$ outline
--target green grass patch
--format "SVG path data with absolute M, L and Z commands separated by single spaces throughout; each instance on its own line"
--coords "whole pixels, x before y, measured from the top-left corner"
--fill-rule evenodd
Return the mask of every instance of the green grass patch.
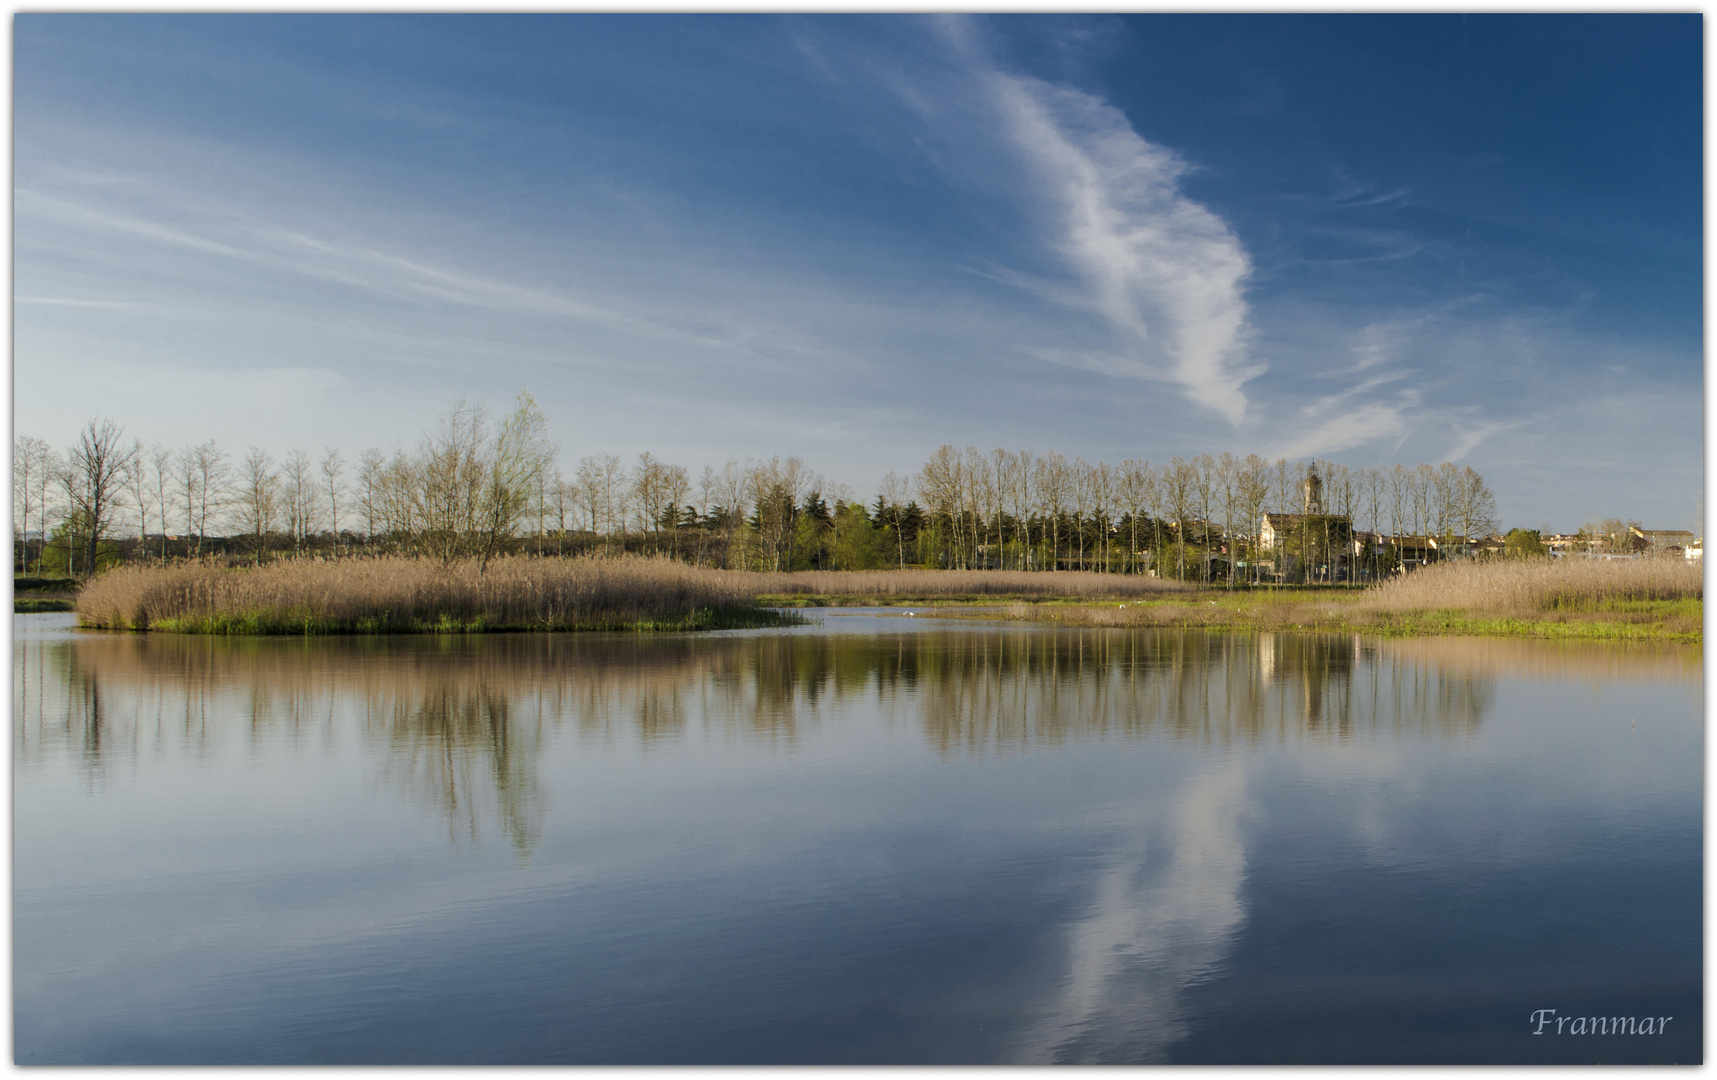
M 1331 602 L 1328 594 L 1308 603 L 1304 593 L 1272 599 L 1257 592 L 1239 597 L 1213 593 L 1140 601 L 1087 601 L 978 607 L 944 613 L 958 618 L 1042 620 L 1066 625 L 1142 629 L 1153 628 L 1253 632 L 1311 631 L 1392 636 L 1477 636 L 1575 640 L 1651 641 L 1695 643 L 1702 642 L 1702 599 L 1606 601 L 1585 612 L 1555 609 L 1533 614 L 1483 612 L 1456 608 L 1391 611 Z
M 1459 611 L 1433 611 L 1397 614 L 1341 628 L 1390 636 L 1422 636 L 1445 635 L 1511 637 L 1565 640 L 1605 640 L 1702 642 L 1702 629 L 1684 629 L 1658 622 L 1632 622 L 1595 619 L 1574 620 L 1527 619 L 1515 617 L 1490 617 Z
M 14 604 L 14 613 L 29 613 L 66 612 L 75 610 L 75 599 L 21 598 L 15 597 Z
M 789 593 L 760 595 L 757 599 L 759 604 L 774 608 L 890 607 L 923 607 L 946 606 L 972 607 L 997 606 L 1020 602 L 1036 603 L 1069 602 L 1067 598 L 1043 598 L 1020 595 L 986 593 L 964 594 L 938 594 L 934 596 L 872 596 L 853 594 L 824 594 Z
M 339 620 L 306 612 L 263 612 L 225 613 L 160 619 L 134 629 L 173 633 L 224 636 L 293 636 L 407 634 L 454 635 L 508 632 L 575 632 L 584 631 L 673 632 L 765 628 L 802 625 L 810 621 L 800 614 L 763 608 L 739 607 L 735 608 L 700 608 L 684 614 L 640 618 L 598 617 L 577 620 L 510 625 L 488 623 L 480 617 L 464 619 L 446 612 L 433 618 L 401 617 L 385 612 L 350 620 Z

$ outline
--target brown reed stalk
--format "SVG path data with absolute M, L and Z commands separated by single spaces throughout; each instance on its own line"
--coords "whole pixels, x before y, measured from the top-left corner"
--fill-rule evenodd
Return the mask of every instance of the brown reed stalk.
M 697 612 L 749 608 L 754 594 L 735 576 L 662 559 L 500 559 L 482 572 L 474 560 L 446 565 L 428 558 L 386 557 L 373 559 L 295 560 L 248 568 L 228 568 L 206 564 L 120 568 L 94 579 L 79 597 L 77 611 L 84 625 L 116 629 L 196 629 L 233 632 L 277 632 L 300 626 L 306 631 L 539 628 L 619 625 L 684 620 Z
M 1587 610 L 1618 601 L 1649 601 L 1703 599 L 1702 567 L 1681 559 L 1649 558 L 1629 560 L 1539 559 L 1438 563 L 1385 583 L 1367 594 L 1367 606 L 1394 611 L 1456 609 L 1525 613 L 1562 609 Z

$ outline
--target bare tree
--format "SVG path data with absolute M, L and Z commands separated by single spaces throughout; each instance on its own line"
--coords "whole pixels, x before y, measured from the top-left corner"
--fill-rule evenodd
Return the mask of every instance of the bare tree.
M 1146 513 L 1152 501 L 1153 475 L 1149 463 L 1138 459 L 1123 459 L 1119 466 L 1118 494 L 1121 506 L 1129 523 L 1129 540 L 1126 567 L 1137 570 L 1140 520 Z
M 586 503 L 592 531 L 600 534 L 606 525 L 605 552 L 611 553 L 612 536 L 616 528 L 616 510 L 623 506 L 620 489 L 623 472 L 620 458 L 609 454 L 596 454 L 581 458 L 577 472 L 577 479 L 582 496 Z
M 309 457 L 303 450 L 294 449 L 283 459 L 281 471 L 282 491 L 289 531 L 293 541 L 294 557 L 300 554 L 306 542 L 315 533 L 317 494 Z
M 187 539 L 195 532 L 196 510 L 199 500 L 199 490 L 200 475 L 196 458 L 196 446 L 186 446 L 177 451 L 173 459 L 176 507 L 183 512 L 183 534 Z
M 150 480 L 151 485 L 150 492 L 154 499 L 162 529 L 161 559 L 166 560 L 169 504 L 170 499 L 169 490 L 172 480 L 174 452 L 166 447 L 157 444 L 149 453 Z
M 1414 535 L 1431 535 L 1432 529 L 1434 468 L 1428 464 L 1421 463 L 1412 470 L 1410 491 L 1415 525 Z
M 1238 558 L 1236 538 L 1241 531 L 1239 519 L 1240 505 L 1238 495 L 1240 464 L 1228 451 L 1215 458 L 1212 479 L 1222 540 L 1226 549 L 1227 565 L 1226 575 L 1228 587 L 1233 588 Z
M 713 496 L 722 508 L 721 527 L 723 531 L 723 562 L 729 569 L 745 565 L 739 549 L 738 537 L 743 523 L 749 472 L 734 460 L 729 460 L 718 477 Z
M 1050 523 L 1050 570 L 1059 570 L 1059 532 L 1061 520 L 1065 514 L 1070 495 L 1070 470 L 1065 458 L 1056 451 L 1048 451 L 1039 458 L 1037 487 L 1041 495 L 1042 507 Z
M 1275 507 L 1275 512 L 1284 514 L 1300 512 L 1300 500 L 1297 493 L 1298 481 L 1298 473 L 1291 462 L 1284 458 L 1277 458 L 1271 472 L 1271 494 Z
M 239 501 L 242 523 L 253 538 L 255 559 L 260 563 L 269 532 L 273 532 L 279 497 L 279 479 L 273 468 L 273 459 L 267 452 L 252 446 L 241 467 Z
M 1387 498 L 1387 479 L 1379 469 L 1369 467 L 1362 470 L 1360 485 L 1360 503 L 1366 512 L 1367 528 L 1373 535 L 1367 546 L 1372 562 L 1372 577 L 1376 577 L 1378 569 L 1377 558 L 1383 509 Z
M 646 451 L 641 456 L 631 475 L 631 494 L 640 511 L 643 531 L 653 548 L 659 548 L 661 523 L 666 501 L 665 487 L 667 467 Z
M 821 486 L 819 481 L 800 458 L 792 457 L 783 462 L 778 457 L 750 469 L 750 500 L 755 509 L 760 557 L 765 569 L 784 571 L 792 568 L 796 532 L 801 505 L 814 486 Z
M 1160 475 L 1158 489 L 1162 504 L 1173 520 L 1177 535 L 1177 579 L 1185 580 L 1185 543 L 1188 521 L 1196 505 L 1196 468 L 1178 456 L 1173 458 Z
M 517 397 L 514 411 L 500 424 L 491 441 L 480 449 L 484 473 L 477 510 L 478 533 L 475 539 L 480 556 L 479 573 L 483 572 L 502 540 L 511 537 L 528 509 L 532 494 L 540 488 L 540 482 L 558 449 L 547 437 L 547 417 L 528 392 L 521 392 Z
M 227 506 L 230 481 L 230 467 L 225 453 L 217 448 L 215 441 L 211 440 L 194 448 L 192 455 L 196 475 L 195 527 L 198 555 L 211 519 Z
M 1386 490 L 1390 519 L 1390 532 L 1392 537 L 1411 534 L 1412 479 L 1411 471 L 1402 464 L 1394 464 L 1388 472 Z
M 1496 503 L 1494 495 L 1479 474 L 1469 466 L 1462 469 L 1454 483 L 1456 494 L 1455 517 L 1464 536 L 1471 537 L 1487 534 L 1496 528 Z
M 111 530 L 124 479 L 131 467 L 137 452 L 136 445 L 127 446 L 122 443 L 123 428 L 110 421 L 97 418 L 90 421 L 67 456 L 68 467 L 62 482 L 70 504 L 87 531 L 85 576 L 93 575 L 100 541 Z
M 886 515 L 886 523 L 893 528 L 896 536 L 898 566 L 904 569 L 904 537 L 907 506 L 911 498 L 911 483 L 892 470 L 885 474 L 879 489 L 879 516 Z
M 374 542 L 378 517 L 378 505 L 385 467 L 385 460 L 379 449 L 369 448 L 362 451 L 359 461 L 358 480 L 358 492 L 361 513 L 363 514 L 366 546 Z
M 923 501 L 926 510 L 939 522 L 945 520 L 948 528 L 954 538 L 951 544 L 945 544 L 945 550 L 950 560 L 949 566 L 955 565 L 956 554 L 962 529 L 963 461 L 958 451 L 950 444 L 943 444 L 934 451 L 919 472 L 916 483 L 919 496 Z
M 426 470 L 425 463 L 397 447 L 392 457 L 382 469 L 378 486 L 378 514 L 383 532 L 398 546 L 409 545 L 412 550 L 426 552 L 430 550 L 424 535 L 426 520 L 424 475 Z
M 138 552 L 146 555 L 149 499 L 150 487 L 147 461 L 141 441 L 133 439 L 132 460 L 126 471 L 124 482 L 126 493 L 138 515 Z
M 1036 502 L 1036 459 L 1031 451 L 1020 451 L 1014 456 L 1011 475 L 1012 481 L 1009 489 L 1017 530 L 1021 533 L 1019 569 L 1028 568 L 1032 542 L 1030 525 Z
M 14 472 L 14 509 L 17 516 L 16 530 L 20 541 L 20 570 L 26 574 L 29 569 L 29 525 L 33 511 L 38 521 L 44 547 L 46 543 L 46 499 L 48 486 L 54 479 L 54 454 L 49 444 L 43 440 L 29 436 L 18 436 L 15 441 Z
M 321 494 L 327 499 L 329 527 L 334 537 L 334 553 L 338 555 L 341 530 L 341 501 L 347 490 L 342 479 L 345 467 L 342 454 L 338 449 L 327 448 L 319 463 L 322 480 Z
M 687 470 L 681 465 L 666 465 L 661 482 L 661 492 L 664 498 L 670 530 L 670 552 L 677 556 L 679 549 L 679 509 L 687 501 L 691 488 Z
M 1430 479 L 1430 485 L 1433 527 L 1436 534 L 1442 536 L 1449 534 L 1456 526 L 1458 519 L 1458 505 L 1461 497 L 1459 469 L 1450 462 L 1442 462 L 1435 469 Z
M 1263 514 L 1269 499 L 1270 477 L 1270 464 L 1256 454 L 1249 454 L 1238 466 L 1236 484 L 1240 511 L 1246 523 L 1245 533 L 1248 543 L 1248 561 L 1252 580 L 1257 581 L 1257 558 Z
M 424 542 L 430 552 L 446 563 L 466 553 L 468 541 L 476 533 L 482 493 L 487 476 L 483 454 L 489 426 L 487 408 L 461 400 L 452 406 L 423 438 L 417 460 Z
M 1106 462 L 1099 461 L 1092 469 L 1089 477 L 1092 515 L 1098 531 L 1100 570 L 1111 573 L 1111 533 L 1113 525 L 1113 509 L 1117 493 L 1118 477 L 1115 469 Z
M 565 479 L 557 465 L 554 469 L 552 487 L 554 509 L 557 522 L 556 537 L 556 555 L 563 555 L 567 532 L 567 522 L 569 515 L 576 512 L 578 493 L 576 484 Z

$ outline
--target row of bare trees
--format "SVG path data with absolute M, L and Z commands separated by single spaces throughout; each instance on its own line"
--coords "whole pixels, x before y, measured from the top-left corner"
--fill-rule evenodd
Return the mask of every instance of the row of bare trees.
M 843 506 L 852 494 L 842 485 L 830 485 L 795 457 L 705 469 L 695 485 L 686 469 L 644 452 L 630 468 L 610 453 L 581 458 L 570 478 L 562 475 L 542 411 L 526 393 L 511 414 L 496 420 L 483 405 L 460 403 L 443 415 L 412 450 L 364 450 L 350 473 L 342 451 L 330 448 L 317 460 L 297 449 L 279 459 L 255 446 L 239 461 L 211 441 L 176 450 L 123 439 L 123 429 L 109 420 L 93 419 L 69 451 L 58 455 L 45 441 L 20 435 L 14 450 L 14 521 L 17 569 L 86 574 L 104 559 L 244 554 L 255 559 L 282 555 L 402 552 L 487 561 L 504 548 L 544 552 L 665 553 L 712 565 L 784 570 L 801 564 L 807 546 L 806 518 L 828 525 L 826 490 Z
M 254 447 L 237 463 L 212 441 L 175 450 L 124 440 L 123 429 L 110 420 L 93 419 L 63 456 L 39 439 L 20 435 L 14 451 L 14 532 L 18 541 L 15 567 L 83 575 L 121 555 L 115 539 L 134 535 L 130 555 L 160 557 L 202 555 L 216 543 L 229 555 L 239 539 L 252 557 L 322 548 L 337 556 L 356 539 L 346 527 L 359 512 L 366 518 L 363 539 L 448 560 L 471 555 L 486 563 L 524 522 L 555 456 L 544 413 L 527 394 L 521 394 L 513 412 L 495 421 L 484 406 L 461 403 L 451 408 L 423 438 L 416 452 L 397 451 L 390 461 L 366 450 L 354 493 L 341 451 L 329 448 L 317 462 L 298 449 L 279 459 Z M 377 534 L 379 520 L 400 525 L 396 532 Z
M 279 460 L 254 447 L 239 461 L 211 441 L 175 450 L 128 441 L 112 421 L 93 420 L 64 455 L 25 435 L 14 448 L 14 508 L 20 570 L 49 558 L 62 570 L 86 574 L 116 537 L 136 536 L 131 554 L 160 558 L 240 551 L 257 559 L 282 554 L 400 551 L 484 561 L 521 546 L 543 553 L 645 551 L 731 568 L 786 570 L 807 566 L 918 565 L 1139 572 L 1149 568 L 1208 577 L 1211 558 L 1254 552 L 1265 512 L 1301 512 L 1308 468 L 1320 476 L 1323 510 L 1372 533 L 1469 537 L 1495 528 L 1495 499 L 1477 472 L 1448 463 L 1379 469 L 1209 454 L 1157 464 L 1136 459 L 1091 463 L 1052 452 L 938 448 L 915 476 L 886 475 L 869 510 L 843 485 L 831 484 L 795 457 L 706 467 L 695 481 L 686 468 L 643 453 L 631 467 L 612 454 L 589 454 L 564 476 L 541 409 L 524 393 L 511 413 L 496 419 L 482 406 L 462 402 L 447 411 L 412 450 L 363 450 L 352 474 L 341 451 L 329 448 L 318 459 L 295 449 Z
M 915 494 L 928 515 L 943 564 L 964 567 L 994 566 L 1021 569 L 1072 568 L 1127 571 L 1140 569 L 1151 547 L 1174 544 L 1183 577 L 1186 546 L 1193 544 L 1206 556 L 1213 550 L 1255 550 L 1264 513 L 1305 513 L 1304 481 L 1315 471 L 1321 488 L 1321 514 L 1345 517 L 1355 529 L 1386 535 L 1475 537 L 1496 528 L 1496 498 L 1476 470 L 1452 464 L 1355 468 L 1328 461 L 1305 463 L 1229 454 L 1175 457 L 1163 465 L 1130 458 L 1115 464 L 998 448 L 986 452 L 944 444 L 910 481 L 891 473 L 883 482 L 883 515 Z

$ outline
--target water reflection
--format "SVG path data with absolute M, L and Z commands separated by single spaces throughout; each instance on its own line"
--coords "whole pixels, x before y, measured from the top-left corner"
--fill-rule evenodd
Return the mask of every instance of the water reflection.
M 1168 1048 L 1187 1033 L 1182 997 L 1187 987 L 1217 971 L 1245 916 L 1240 894 L 1247 862 L 1240 821 L 1246 802 L 1245 769 L 1238 759 L 1196 777 L 1172 802 L 1158 826 L 1149 811 L 1143 812 L 1099 873 L 1089 911 L 1069 926 L 1067 972 L 1040 1020 L 1027 1031 L 1014 1052 L 1020 1063 L 1157 1063 L 1166 1059 Z
M 922 720 L 932 742 L 945 751 L 1048 744 L 1097 736 L 1164 734 L 1177 740 L 1219 745 L 1301 736 L 1347 737 L 1356 734 L 1467 734 L 1476 730 L 1494 697 L 1494 677 L 1451 674 L 1358 638 L 1309 635 L 1215 635 L 1192 632 L 1122 633 L 1092 631 L 1083 633 L 951 636 L 939 642 L 919 642 L 912 679 L 923 695 Z
M 80 635 L 69 640 L 21 640 L 15 650 L 15 760 L 26 769 L 55 753 L 76 753 L 89 783 L 97 786 L 113 763 L 168 746 L 201 757 L 230 740 L 300 742 L 313 732 L 328 738 L 350 716 L 367 741 L 387 748 L 390 775 L 442 805 L 455 832 L 474 837 L 486 797 L 514 843 L 528 848 L 539 827 L 541 794 L 534 763 L 550 730 L 568 727 L 582 740 L 607 745 L 632 740 L 648 750 L 698 734 L 789 748 L 822 723 L 834 703 L 868 700 L 915 725 L 942 754 L 989 752 L 1101 737 L 1157 737 L 1208 745 L 1380 735 L 1464 736 L 1480 729 L 1501 677 L 1698 680 L 1698 650 L 1547 646 L 1543 643 L 1464 639 L 1370 640 L 1349 636 L 1178 632 L 948 630 L 894 635 L 765 635 L 736 637 L 502 636 L 474 639 L 237 640 L 164 636 Z
M 320 762 L 431 812 L 460 857 L 485 845 L 517 853 L 518 873 L 471 873 L 447 911 L 501 910 L 512 890 L 553 900 L 483 946 L 484 922 L 462 924 L 453 998 L 492 952 L 495 987 L 519 979 L 566 994 L 562 1013 L 662 1016 L 676 984 L 645 979 L 628 999 L 626 971 L 675 972 L 702 955 L 712 972 L 753 971 L 752 986 L 810 987 L 771 999 L 734 1031 L 789 1030 L 782 1009 L 805 1007 L 798 1030 L 840 1031 L 851 1002 L 830 991 L 829 1012 L 814 1013 L 825 987 L 868 976 L 882 1001 L 892 973 L 860 962 L 903 941 L 942 941 L 1014 917 L 1019 941 L 1054 941 L 1020 960 L 1019 1008 L 964 1050 L 974 1060 L 1089 1062 L 1169 1060 L 1209 1022 L 1189 1002 L 1230 970 L 1267 911 L 1254 884 L 1259 868 L 1290 857 L 1259 838 L 1263 819 L 1280 845 L 1300 821 L 1319 843 L 1347 828 L 1417 874 L 1439 857 L 1466 873 L 1487 843 L 1429 849 L 1413 824 L 1437 817 L 1441 836 L 1476 837 L 1488 822 L 1512 823 L 1489 843 L 1498 868 L 1555 848 L 1558 836 L 1507 802 L 1541 752 L 1486 765 L 1498 745 L 1523 745 L 1518 680 L 1701 685 L 1699 650 L 1439 639 L 1387 641 L 1346 636 L 984 627 L 876 634 L 810 633 L 660 637 L 594 635 L 248 641 L 87 633 L 15 642 L 14 758 L 20 782 L 64 774 L 94 793 L 144 779 L 195 786 L 206 776 L 267 777 L 260 760 Z M 1597 778 L 1640 768 L 1641 792 L 1662 792 L 1626 723 L 1587 753 L 1598 769 L 1558 767 L 1548 791 L 1589 812 Z M 331 855 L 320 888 L 374 888 L 350 868 L 373 860 Z M 37 855 L 37 863 L 72 877 L 102 860 Z M 987 966 L 982 988 L 952 980 L 937 1001 L 968 1001 L 997 977 Z M 543 1060 L 605 1060 L 602 1051 L 571 1042 Z M 41 893 L 29 917 L 49 921 L 65 906 L 59 894 Z M 419 865 L 410 896 L 431 896 L 440 870 Z M 89 972 L 125 951 L 90 940 Z M 346 974 L 357 1010 L 367 1009 L 361 964 Z M 1018 881 L 1018 909 L 996 902 L 994 882 Z M 153 863 L 137 872 L 144 893 L 166 875 Z M 1379 802 L 1380 778 L 1414 777 Z M 1576 828 L 1579 852 L 1591 847 L 1589 816 Z M 273 910 L 255 922 L 262 939 L 282 916 Z M 40 812 L 35 829 L 61 828 L 61 815 Z M 639 1021 L 649 1041 L 675 1025 Z M 535 1014 L 519 1019 L 520 1029 L 552 1029 Z M 146 950 L 156 938 L 132 934 L 124 947 Z M 174 821 L 212 830 L 205 812 Z M 751 1060 L 743 1047 L 709 1060 Z
M 1459 735 L 1477 730 L 1494 696 L 1495 665 L 1461 663 L 1459 651 L 1328 636 L 952 630 L 898 635 L 766 635 L 720 638 L 494 636 L 480 639 L 246 640 L 161 636 L 81 635 L 69 640 L 21 641 L 15 653 L 15 759 L 26 769 L 56 752 L 77 754 L 87 783 L 98 787 L 113 763 L 168 748 L 200 758 L 235 740 L 249 747 L 338 740 L 350 720 L 366 744 L 383 748 L 386 777 L 444 812 L 451 836 L 476 839 L 487 816 L 523 852 L 540 837 L 544 798 L 536 764 L 550 732 L 565 727 L 598 746 L 630 740 L 647 749 L 679 742 L 691 734 L 791 748 L 839 702 L 872 701 L 891 717 L 913 723 L 942 755 L 1053 745 L 1086 738 L 1163 736 L 1205 745 L 1377 733 Z

